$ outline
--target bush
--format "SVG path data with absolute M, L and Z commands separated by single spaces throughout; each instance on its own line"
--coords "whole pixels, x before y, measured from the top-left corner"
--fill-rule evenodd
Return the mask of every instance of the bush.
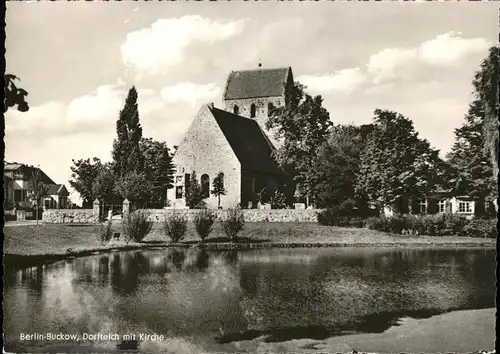
M 496 225 L 496 220 L 473 219 L 464 227 L 462 231 L 464 236 L 471 237 L 494 238 L 498 236 Z
M 273 194 L 270 199 L 271 208 L 274 209 L 285 209 L 287 206 L 287 199 L 285 194 L 278 190 L 273 193 Z
M 112 237 L 112 224 L 111 220 L 108 222 L 100 228 L 99 233 L 97 236 L 99 242 L 103 245 L 108 244 Z
M 152 228 L 153 222 L 148 221 L 148 213 L 141 210 L 138 210 L 128 214 L 123 225 L 125 235 L 127 242 L 133 241 L 137 242 L 141 242 L 150 232 Z
M 180 213 L 174 211 L 173 213 L 167 216 L 164 222 L 164 231 L 167 237 L 169 237 L 172 241 L 176 243 L 182 240 L 187 230 L 187 218 Z
M 417 216 L 413 215 L 399 215 L 391 217 L 373 217 L 366 220 L 366 225 L 369 229 L 398 234 L 416 234 L 430 236 L 450 236 L 454 235 L 474 237 L 497 237 L 496 224 L 494 220 L 475 219 L 469 220 L 461 216 L 452 214 L 438 214 L 434 215 Z
M 365 227 L 366 219 L 362 218 L 355 204 L 354 200 L 349 199 L 342 202 L 340 205 L 336 206 L 328 207 L 324 210 L 318 214 L 318 222 L 323 225 L 327 225 L 343 227 L 355 227 L 360 228 Z
M 245 222 L 243 213 L 242 213 L 241 209 L 237 208 L 235 209 L 229 209 L 226 219 L 222 223 L 222 225 L 224 232 L 232 243 L 236 239 L 237 235 L 244 227 Z
M 196 230 L 202 241 L 206 239 L 212 230 L 213 225 L 216 219 L 216 215 L 211 212 L 207 210 L 203 210 L 194 216 L 194 223 Z

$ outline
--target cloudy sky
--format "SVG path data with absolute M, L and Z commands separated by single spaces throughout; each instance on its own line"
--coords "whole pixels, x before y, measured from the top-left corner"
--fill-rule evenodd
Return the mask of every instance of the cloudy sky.
M 30 111 L 24 114 L 10 109 L 6 115 L 6 160 L 38 165 L 58 183 L 69 183 L 71 160 L 96 156 L 108 161 L 115 132 L 115 124 L 129 88 L 134 84 L 139 92 L 140 119 L 145 136 L 164 141 L 170 146 L 179 143 L 200 106 L 210 101 L 221 107 L 221 95 L 227 75 L 232 70 L 257 68 L 259 61 L 265 68 L 291 66 L 296 79 L 307 85 L 310 93 L 323 95 L 333 123 L 370 123 L 375 108 L 395 110 L 412 119 L 421 135 L 444 153 L 448 151 L 453 141 L 453 129 L 460 125 L 471 98 L 471 78 L 497 36 L 498 16 L 496 2 L 448 2 L 444 3 L 360 2 L 121 2 L 7 2 L 6 29 L 6 53 L 7 71 L 21 77 L 21 86 L 29 92 Z

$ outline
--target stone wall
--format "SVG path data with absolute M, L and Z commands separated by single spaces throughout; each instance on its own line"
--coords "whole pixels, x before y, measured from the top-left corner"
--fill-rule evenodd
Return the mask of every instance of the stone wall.
M 48 209 L 43 212 L 42 222 L 54 224 L 55 223 L 74 223 L 83 224 L 98 223 L 99 219 L 98 214 L 96 216 L 93 209 Z
M 243 209 L 244 218 L 246 222 L 317 222 L 317 214 L 322 210 L 310 210 L 304 209 L 300 210 L 294 209 Z M 150 214 L 149 215 L 148 220 L 156 222 L 163 222 L 166 218 L 166 216 L 172 214 L 174 212 L 185 216 L 190 221 L 192 221 L 195 215 L 200 212 L 200 210 L 190 209 L 148 209 L 144 211 Z M 228 210 L 218 210 L 216 209 L 211 211 L 217 215 L 217 218 L 222 220 L 226 217 Z

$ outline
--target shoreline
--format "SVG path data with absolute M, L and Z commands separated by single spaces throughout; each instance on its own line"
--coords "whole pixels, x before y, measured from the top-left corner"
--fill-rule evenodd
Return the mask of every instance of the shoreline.
M 467 248 L 492 249 L 496 248 L 496 240 L 471 242 L 435 242 L 428 242 L 424 239 L 417 243 L 417 238 L 412 238 L 407 241 L 389 242 L 286 242 L 247 242 L 237 243 L 223 242 L 217 243 L 213 242 L 183 243 L 158 242 L 119 244 L 112 244 L 107 246 L 83 248 L 79 250 L 62 253 L 49 253 L 27 254 L 4 253 L 4 264 L 6 267 L 13 266 L 16 268 L 23 268 L 57 262 L 76 258 L 115 252 L 132 251 L 154 249 L 202 249 L 206 250 L 227 251 L 290 248 L 385 248 L 398 247 L 410 249 L 435 248 L 454 249 Z

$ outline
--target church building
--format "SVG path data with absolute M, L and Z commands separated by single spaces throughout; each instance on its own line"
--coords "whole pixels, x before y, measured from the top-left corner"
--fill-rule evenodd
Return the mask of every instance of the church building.
M 185 208 L 185 196 L 191 174 L 194 170 L 199 180 L 208 208 L 217 208 L 218 198 L 212 195 L 213 180 L 219 172 L 223 172 L 226 194 L 221 197 L 221 208 L 232 208 L 239 204 L 244 207 L 248 207 L 250 202 L 255 202 L 255 195 L 265 187 L 270 191 L 275 190 L 287 177 L 273 157 L 273 153 L 280 144 L 274 138 L 272 133 L 266 130 L 265 125 L 271 108 L 284 106 L 286 93 L 293 85 L 292 69 L 288 68 L 264 69 L 231 72 L 228 77 L 223 97 L 225 110 L 214 107 L 213 103 L 203 105 L 198 112 L 173 157 L 173 162 L 176 170 L 174 174 L 174 187 L 168 191 L 168 199 L 174 208 Z

